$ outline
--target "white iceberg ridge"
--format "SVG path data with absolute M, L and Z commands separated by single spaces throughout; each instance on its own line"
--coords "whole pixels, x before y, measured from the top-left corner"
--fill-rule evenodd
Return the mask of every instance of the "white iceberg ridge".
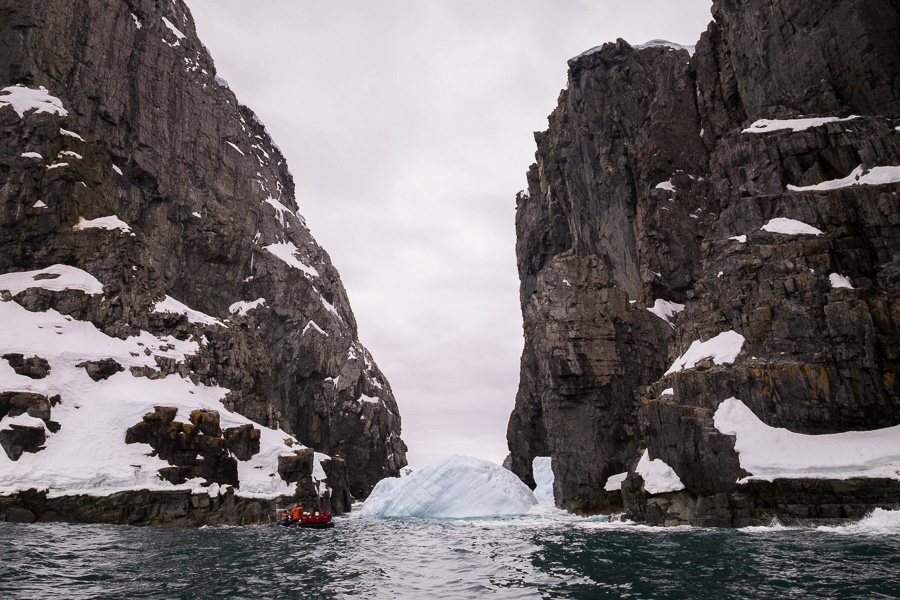
M 402 478 L 388 478 L 379 482 L 363 505 L 362 512 L 363 516 L 388 517 L 443 518 L 462 518 L 525 514 L 538 502 L 531 490 L 511 472 L 492 462 L 465 456 L 451 456 Z
M 532 466 L 533 476 L 537 485 L 533 493 L 536 499 L 540 502 L 554 502 L 554 497 L 553 484 L 555 478 L 552 469 L 552 461 L 551 457 L 535 457 L 532 462 Z

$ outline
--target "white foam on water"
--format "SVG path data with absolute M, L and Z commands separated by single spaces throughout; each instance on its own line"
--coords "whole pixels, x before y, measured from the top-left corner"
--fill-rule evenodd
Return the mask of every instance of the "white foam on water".
M 889 510 L 878 508 L 859 521 L 854 523 L 838 526 L 820 526 L 816 528 L 819 531 L 847 535 L 900 535 L 900 510 Z

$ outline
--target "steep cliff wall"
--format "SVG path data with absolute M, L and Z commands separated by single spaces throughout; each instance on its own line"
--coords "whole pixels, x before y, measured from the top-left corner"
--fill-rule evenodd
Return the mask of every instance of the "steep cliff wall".
M 356 323 L 337 271 L 310 233 L 296 203 L 292 178 L 282 154 L 252 111 L 241 105 L 225 81 L 217 77 L 212 59 L 197 37 L 189 10 L 181 0 L 0 1 L 0 11 L 0 272 L 12 275 L 1 285 L 8 313 L 57 311 L 67 319 L 88 322 L 110 339 L 128 341 L 143 331 L 158 340 L 172 338 L 172 348 L 148 348 L 139 361 L 128 353 L 84 358 L 114 358 L 126 372 L 112 368 L 110 381 L 125 377 L 137 396 L 160 380 L 186 379 L 199 388 L 220 390 L 215 409 L 237 415 L 344 462 L 350 493 L 363 498 L 381 477 L 395 475 L 406 463 L 398 408 L 387 381 L 358 339 Z M 65 380 L 53 376 L 67 357 L 48 358 L 50 379 L 33 380 L 14 372 L 1 360 L 3 391 L 60 395 L 62 407 L 73 402 Z M 56 266 L 76 267 L 82 280 L 96 280 L 100 288 L 46 283 L 60 275 L 33 273 L 29 285 L 11 285 L 15 276 Z M 34 351 L 25 339 L 2 336 L 3 354 L 27 356 Z M 21 487 L 26 482 L 2 481 L 2 488 Z M 47 451 L 66 430 L 47 438 Z M 191 346 L 174 352 L 176 340 Z M 140 423 L 142 411 L 125 427 Z
M 537 160 L 517 201 L 517 249 L 526 340 L 519 389 L 508 432 L 512 468 L 528 483 L 532 457 L 552 455 L 557 503 L 575 513 L 592 514 L 625 509 L 636 518 L 659 523 L 737 524 L 780 517 L 841 518 L 900 501 L 900 428 L 900 405 L 897 378 L 900 356 L 900 258 L 900 70 L 900 10 L 891 2 L 832 2 L 823 7 L 797 1 L 777 2 L 716 0 L 711 23 L 693 53 L 660 43 L 634 49 L 621 39 L 569 60 L 569 78 L 546 132 L 537 134 Z M 868 438 L 886 440 L 887 450 L 877 457 L 797 461 L 756 458 L 772 428 L 815 436 L 792 438 L 779 451 L 789 453 L 833 439 L 815 435 L 878 430 L 847 447 L 868 447 Z M 761 421 L 756 434 L 745 434 L 750 418 L 741 406 Z

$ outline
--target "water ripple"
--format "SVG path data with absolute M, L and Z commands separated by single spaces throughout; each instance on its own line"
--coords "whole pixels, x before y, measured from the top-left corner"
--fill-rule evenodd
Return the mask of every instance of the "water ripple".
M 210 528 L 188 531 L 97 525 L 44 524 L 24 525 L 0 523 L 0 597 L 14 599 L 64 597 L 73 599 L 310 598 L 333 599 L 539 599 L 718 599 L 900 598 L 900 529 L 894 514 L 878 515 L 891 526 L 858 525 L 842 528 L 794 529 L 780 527 L 740 530 L 656 529 L 548 512 L 527 517 L 450 521 L 367 519 L 355 515 L 337 519 L 337 526 L 329 530 L 286 530 L 278 527 Z

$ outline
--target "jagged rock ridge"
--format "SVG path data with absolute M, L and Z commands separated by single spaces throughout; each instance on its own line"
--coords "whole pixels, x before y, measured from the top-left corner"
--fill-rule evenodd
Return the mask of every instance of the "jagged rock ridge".
M 532 457 L 553 456 L 557 503 L 575 513 L 592 514 L 622 510 L 647 522 L 725 525 L 768 522 L 771 518 L 836 519 L 859 516 L 873 507 L 900 504 L 900 474 L 836 475 L 809 479 L 800 471 L 736 483 L 749 475 L 750 450 L 736 451 L 743 438 L 726 427 L 725 400 L 736 398 L 767 426 L 813 435 L 882 429 L 900 424 L 897 375 L 900 357 L 900 198 L 900 70 L 900 10 L 891 2 L 832 2 L 815 6 L 795 0 L 775 3 L 715 0 L 712 21 L 693 53 L 660 44 L 636 50 L 621 39 L 569 60 L 569 78 L 546 132 L 537 134 L 537 161 L 528 174 L 528 191 L 517 200 L 517 250 L 526 341 L 522 359 L 520 386 L 508 431 L 512 469 L 529 484 Z M 684 489 L 653 494 L 638 465 L 645 448 L 647 459 L 660 460 L 673 470 Z M 725 334 L 741 344 L 730 361 L 698 344 L 726 342 Z M 609 478 L 629 472 L 620 492 Z M 899 456 L 884 460 L 900 472 Z M 676 361 L 692 350 L 698 360 Z
M 213 410 L 264 435 L 291 437 L 277 454 L 292 456 L 300 443 L 317 451 L 318 462 L 310 455 L 286 471 L 271 457 L 271 472 L 305 472 L 307 482 L 316 463 L 332 475 L 315 490 L 327 497 L 331 486 L 337 511 L 349 509 L 349 493 L 362 499 L 382 477 L 395 475 L 406 464 L 398 411 L 389 383 L 358 339 L 355 320 L 336 269 L 311 235 L 297 206 L 292 178 L 282 154 L 253 112 L 239 103 L 198 38 L 188 8 L 181 0 L 127 0 L 119 3 L 3 0 L 0 6 L 0 268 L 6 318 L 34 322 L 34 327 L 58 327 L 63 340 L 81 323 L 92 326 L 91 338 L 118 351 L 85 349 L 76 364 L 39 347 L 25 325 L 1 341 L 0 392 L 60 395 L 61 412 L 75 404 L 62 379 L 63 372 L 101 387 L 128 379 L 137 391 L 180 378 L 201 391 L 217 389 L 213 403 L 201 406 L 189 396 L 152 403 L 122 426 L 120 443 L 145 414 L 182 407 L 168 424 L 190 443 L 217 444 L 216 456 L 239 455 L 221 438 L 192 431 L 191 409 Z M 173 463 L 169 478 L 178 482 L 201 469 Z M 22 421 L 1 430 L 41 429 L 47 423 Z M 52 448 L 55 433 L 23 452 Z M 2 481 L 2 489 L 22 488 L 23 481 Z M 44 361 L 50 376 L 37 381 Z

